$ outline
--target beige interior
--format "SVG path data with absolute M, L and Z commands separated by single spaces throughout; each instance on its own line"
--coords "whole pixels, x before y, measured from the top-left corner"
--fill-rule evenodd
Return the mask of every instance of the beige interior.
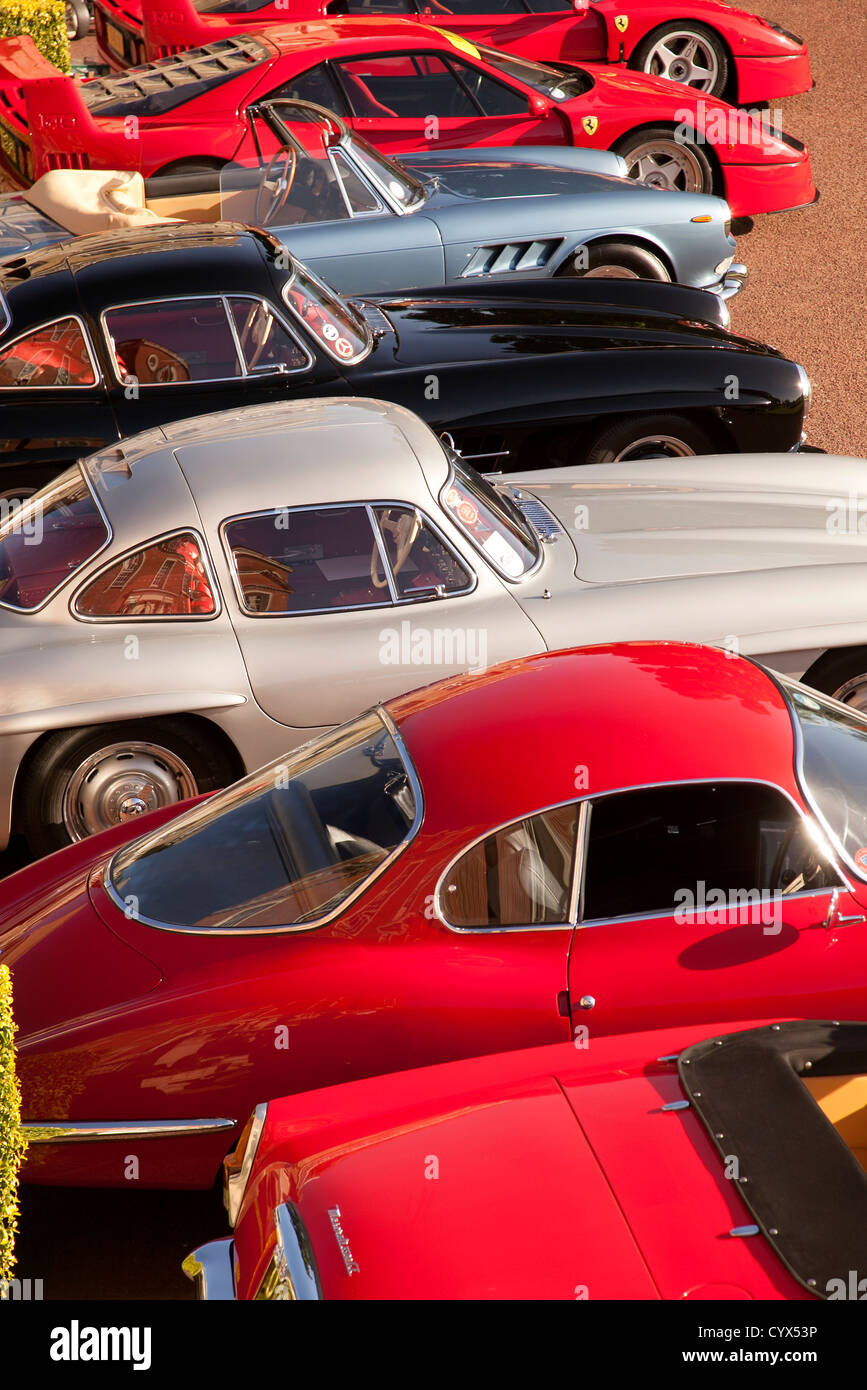
M 801 1077 L 805 1085 L 824 1113 L 863 1167 L 867 1170 L 867 1075 L 831 1077 Z
M 217 189 L 200 193 L 165 196 L 146 199 L 144 179 L 137 171 L 75 170 L 50 170 L 22 194 L 30 204 L 75 235 L 175 221 L 200 222 L 204 223 L 222 220 L 249 222 L 254 220 L 256 188 L 239 189 L 222 193 Z

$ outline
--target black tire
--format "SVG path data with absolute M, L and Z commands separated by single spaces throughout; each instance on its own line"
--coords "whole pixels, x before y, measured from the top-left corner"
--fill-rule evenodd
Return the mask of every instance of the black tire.
M 715 452 L 714 442 L 706 432 L 686 418 L 675 415 L 645 415 L 619 421 L 604 428 L 592 441 L 580 462 L 592 464 L 620 461 L 632 446 L 637 448 L 633 458 L 684 457 Z M 670 450 L 660 442 L 655 451 L 652 443 L 641 449 L 641 441 L 654 441 L 671 440 Z
M 852 647 L 825 653 L 803 677 L 803 683 L 848 704 L 855 691 L 847 692 L 846 686 L 858 681 L 867 697 L 867 647 Z M 864 709 L 864 705 L 859 702 L 856 707 Z
M 657 186 L 672 186 L 678 191 L 689 191 L 713 195 L 716 191 L 717 179 L 714 166 L 702 147 L 692 141 L 676 141 L 674 127 L 659 126 L 636 130 L 626 135 L 612 147 L 614 153 L 621 155 L 629 166 L 635 154 L 643 147 L 651 149 L 655 146 L 682 161 L 685 167 L 683 175 L 669 185 L 668 181 Z
M 717 75 L 712 85 L 705 94 L 722 97 L 729 87 L 730 66 L 728 51 L 724 42 L 716 31 L 704 24 L 690 20 L 680 22 L 667 22 L 652 30 L 635 49 L 628 62 L 628 66 L 633 70 L 646 71 L 647 58 L 657 43 L 668 35 L 681 32 L 690 32 L 703 39 L 713 51 L 717 64 Z M 668 80 L 677 81 L 676 77 Z
M 570 256 L 558 273 L 565 278 L 599 278 L 609 266 L 614 273 L 611 278 L 636 278 L 670 282 L 671 276 L 663 261 L 648 249 L 628 243 L 613 240 L 596 243 L 586 248 L 586 269 L 575 265 L 578 256 Z M 617 270 L 629 272 L 626 276 L 617 276 Z
M 36 857 L 50 853 L 86 836 L 71 834 L 64 820 L 64 798 L 71 780 L 85 760 L 116 744 L 145 744 L 183 762 L 193 781 L 183 796 L 213 791 L 236 779 L 238 769 L 216 739 L 211 739 L 195 725 L 181 719 L 146 720 L 69 729 L 52 734 L 42 744 L 24 769 L 21 798 L 16 808 L 16 825 Z M 170 804 L 174 798 L 169 797 L 161 804 Z
M 68 39 L 72 41 L 84 38 L 90 31 L 92 21 L 90 12 L 87 5 L 81 0 L 66 0 L 65 7 L 66 30 Z

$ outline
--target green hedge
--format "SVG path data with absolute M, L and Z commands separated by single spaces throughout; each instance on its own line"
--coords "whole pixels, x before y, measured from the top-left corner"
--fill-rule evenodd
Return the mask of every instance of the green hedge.
M 0 0 L 0 37 L 4 38 L 24 34 L 29 34 L 43 55 L 65 73 L 70 72 L 70 52 L 66 29 L 64 0 Z
M 18 1224 L 18 1208 L 17 1193 L 19 1168 L 26 1148 L 26 1142 L 20 1126 L 20 1090 L 15 1068 L 15 1037 L 16 1027 L 13 1020 L 11 979 L 8 966 L 2 965 L 0 969 L 0 1286 L 13 1275 L 15 1238 Z

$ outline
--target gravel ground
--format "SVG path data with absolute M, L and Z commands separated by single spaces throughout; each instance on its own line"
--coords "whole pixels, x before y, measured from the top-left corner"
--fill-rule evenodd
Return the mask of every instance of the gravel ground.
M 814 382 L 815 402 L 808 424 L 810 442 L 832 452 L 867 456 L 867 336 L 864 325 L 867 272 L 867 208 L 862 177 L 864 125 L 856 83 L 867 58 L 867 12 L 857 13 L 857 6 L 838 0 L 771 0 L 768 16 L 808 39 L 817 86 L 813 92 L 783 102 L 783 128 L 809 144 L 821 202 L 803 211 L 760 218 L 740 239 L 738 255 L 750 267 L 751 283 L 731 307 L 734 330 L 771 343 L 805 365 Z M 18 1276 L 43 1279 L 45 1298 L 120 1299 L 193 1297 L 192 1288 L 180 1274 L 179 1261 L 196 1243 L 225 1233 L 224 1213 L 215 1193 L 106 1192 L 29 1188 L 23 1194 Z M 76 45 L 75 62 L 94 57 L 91 39 Z M 0 874 L 17 866 L 15 851 L 0 858 Z

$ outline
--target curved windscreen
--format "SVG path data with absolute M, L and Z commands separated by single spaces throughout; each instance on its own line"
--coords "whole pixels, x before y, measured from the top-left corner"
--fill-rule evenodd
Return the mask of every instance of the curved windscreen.
M 129 916 L 159 926 L 204 930 L 265 929 L 310 924 L 336 910 L 370 879 L 413 830 L 419 809 L 411 774 L 391 733 L 376 712 L 370 712 L 263 769 L 121 850 L 110 864 L 108 883 Z
M 360 360 L 370 351 L 371 334 L 364 320 L 351 304 L 342 300 L 301 263 L 293 261 L 293 270 L 282 291 L 284 301 L 291 312 L 305 327 L 330 356 L 343 363 L 352 363 Z
M 519 579 L 534 567 L 539 557 L 538 543 L 525 518 L 509 497 L 492 486 L 488 480 L 463 463 L 456 454 L 450 454 L 452 472 L 439 497 L 444 508 L 468 538 L 507 579 Z
M 783 685 L 800 730 L 802 751 L 800 771 L 805 795 L 816 809 L 842 850 L 848 862 L 867 880 L 867 719 L 862 712 L 850 709 L 785 679 Z

